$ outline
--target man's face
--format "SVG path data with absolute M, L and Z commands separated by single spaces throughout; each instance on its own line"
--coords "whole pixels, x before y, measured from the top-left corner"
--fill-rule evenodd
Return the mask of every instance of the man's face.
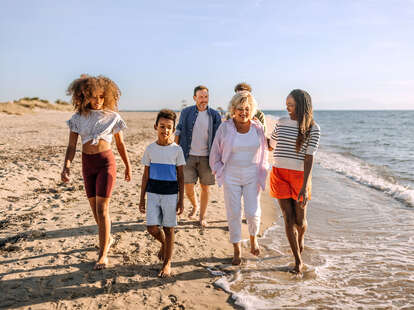
M 204 111 L 207 109 L 209 96 L 208 91 L 205 89 L 201 90 L 198 90 L 193 98 L 199 111 Z

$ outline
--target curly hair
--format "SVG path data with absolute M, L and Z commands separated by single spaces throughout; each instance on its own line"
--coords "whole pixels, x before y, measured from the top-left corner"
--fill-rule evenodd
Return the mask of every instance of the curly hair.
M 172 120 L 174 124 L 174 128 L 175 128 L 176 118 L 177 117 L 175 112 L 171 110 L 167 109 L 163 109 L 159 111 L 157 115 L 155 124 L 157 127 L 160 118 L 164 118 L 167 119 Z
M 75 110 L 81 114 L 88 112 L 90 108 L 89 97 L 95 96 L 99 93 L 102 93 L 104 97 L 103 109 L 114 111 L 118 111 L 118 101 L 121 93 L 116 83 L 110 79 L 104 76 L 100 75 L 96 77 L 83 74 L 79 78 L 74 80 L 69 86 L 67 90 L 67 95 L 71 96 L 73 105 Z
M 251 93 L 247 91 L 238 91 L 232 98 L 229 104 L 228 109 L 229 113 L 231 117 L 234 115 L 237 108 L 240 104 L 242 104 L 246 102 L 250 107 L 250 119 L 252 119 L 256 113 L 257 109 L 257 104 L 255 99 Z
M 311 96 L 306 91 L 299 89 L 295 89 L 290 92 L 288 97 L 291 96 L 294 100 L 296 104 L 295 111 L 297 119 L 298 125 L 298 134 L 296 142 L 296 152 L 299 153 L 301 148 L 303 144 L 309 137 L 311 129 L 314 124 L 312 103 Z

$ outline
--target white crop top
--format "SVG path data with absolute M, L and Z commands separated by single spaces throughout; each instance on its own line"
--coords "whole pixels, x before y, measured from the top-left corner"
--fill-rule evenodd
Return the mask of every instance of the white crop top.
M 82 115 L 76 112 L 67 122 L 67 123 L 71 131 L 77 133 L 81 136 L 82 144 L 84 144 L 92 140 L 92 145 L 97 145 L 100 139 L 102 139 L 110 143 L 112 142 L 112 136 L 127 127 L 120 115 L 116 112 L 107 110 L 89 110 L 89 113 Z

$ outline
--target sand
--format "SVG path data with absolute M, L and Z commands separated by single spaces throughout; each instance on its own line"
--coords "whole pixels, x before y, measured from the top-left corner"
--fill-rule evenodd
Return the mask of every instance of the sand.
M 0 235 L 0 308 L 29 309 L 237 309 L 228 294 L 213 283 L 224 273 L 233 273 L 243 267 L 231 267 L 232 247 L 228 240 L 228 233 L 222 189 L 212 185 L 207 214 L 209 227 L 202 229 L 186 217 L 190 209 L 190 202 L 185 199 L 185 209 L 176 229 L 176 240 L 172 266 L 175 276 L 167 280 L 156 277 L 161 265 L 156 256 L 160 245 L 146 232 L 145 216 L 139 213 L 138 208 L 140 185 L 143 168 L 140 162 L 145 147 L 156 139 L 153 127 L 155 113 L 145 112 L 135 112 L 121 113 L 129 126 L 124 135 L 132 166 L 133 178 L 130 183 L 123 181 L 123 163 L 114 145 L 118 169 L 118 177 L 110 206 L 114 244 L 109 253 L 110 267 L 102 271 L 92 271 L 97 255 L 97 229 L 84 192 L 81 171 L 80 141 L 72 167 L 70 184 L 61 184 L 60 177 L 68 136 L 68 129 L 65 122 L 73 113 L 43 110 L 33 114 L 13 115 L 0 114 Z M 267 192 L 262 194 L 262 233 L 275 221 L 277 211 Z M 244 258 L 253 261 L 258 260 L 244 247 Z M 243 223 L 243 236 L 248 239 L 247 228 Z

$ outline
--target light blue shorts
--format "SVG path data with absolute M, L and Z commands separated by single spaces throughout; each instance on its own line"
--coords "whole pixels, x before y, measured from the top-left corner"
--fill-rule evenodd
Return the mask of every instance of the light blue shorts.
M 147 192 L 146 226 L 154 226 L 173 227 L 177 226 L 176 208 L 178 200 L 178 194 L 172 194 L 166 195 L 162 194 L 158 194 Z

